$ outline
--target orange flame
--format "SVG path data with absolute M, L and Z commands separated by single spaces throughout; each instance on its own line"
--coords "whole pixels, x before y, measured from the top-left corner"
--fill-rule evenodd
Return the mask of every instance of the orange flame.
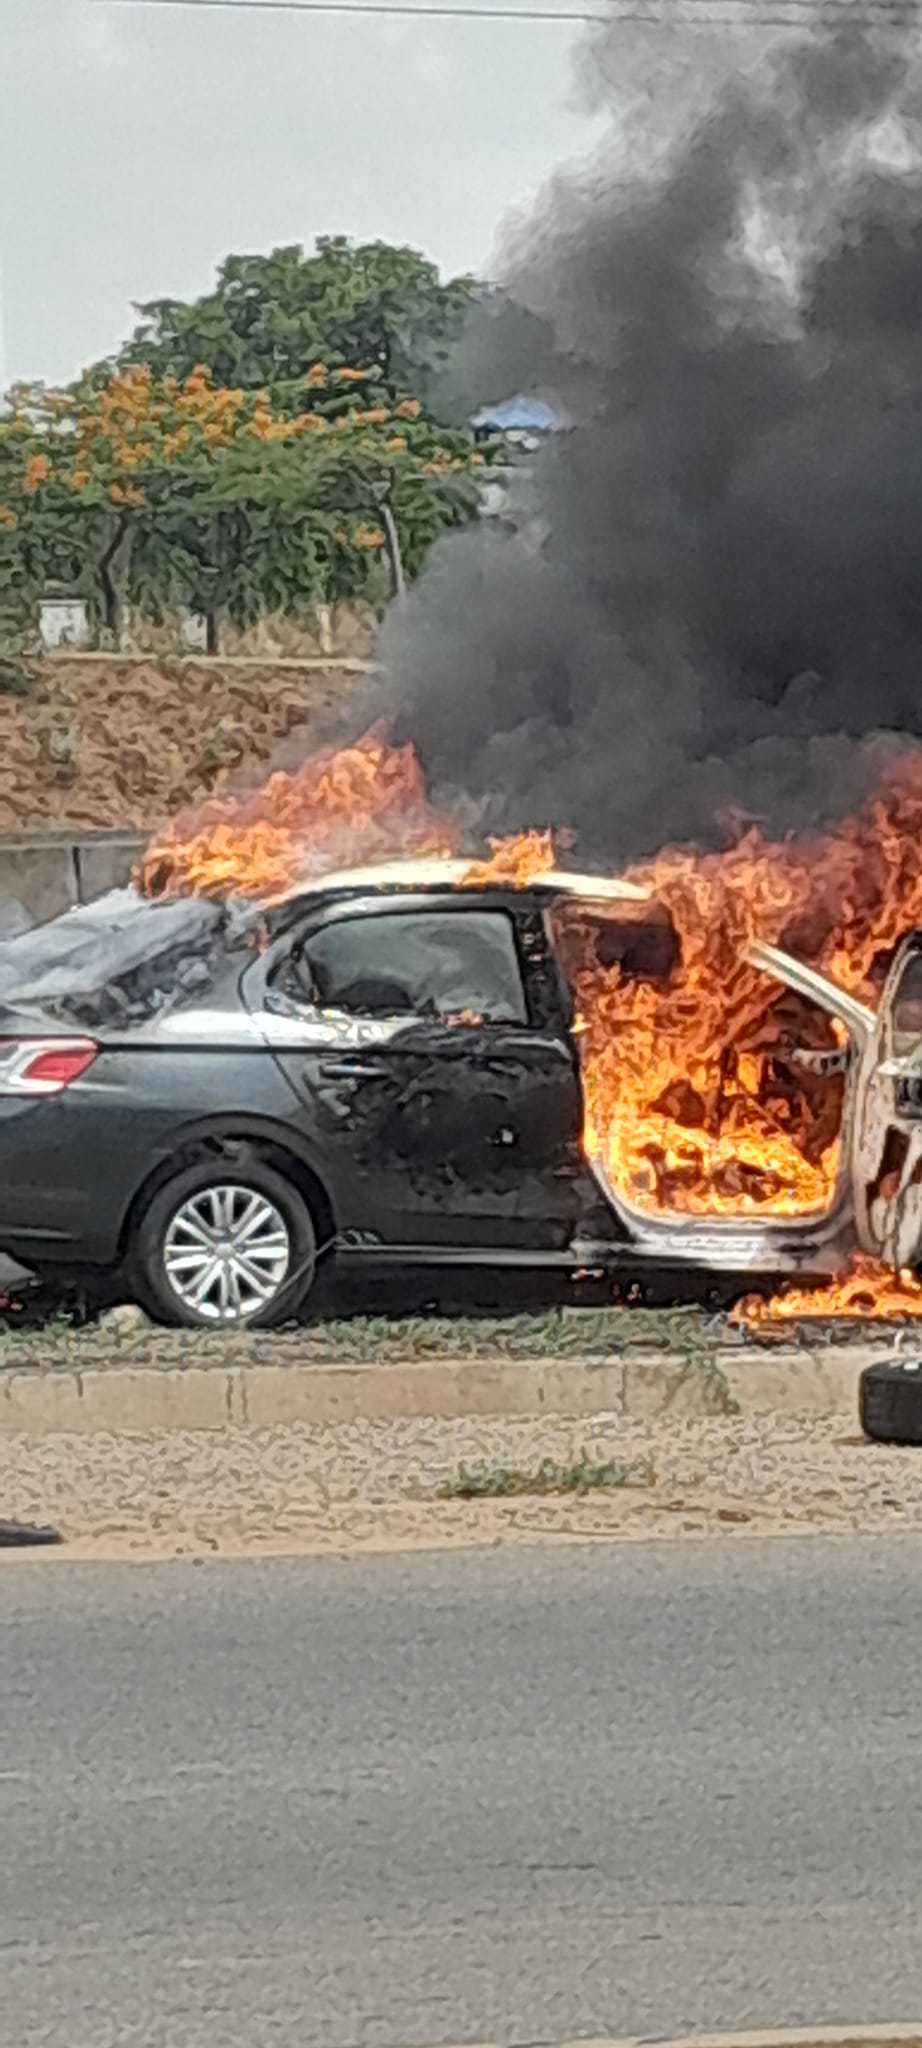
M 855 1253 L 843 1275 L 818 1288 L 792 1288 L 769 1299 L 751 1295 L 735 1305 L 730 1319 L 748 1328 L 783 1321 L 834 1317 L 886 1321 L 899 1321 L 922 1315 L 922 1285 L 911 1272 L 894 1272 L 863 1253 Z
M 520 888 L 537 879 L 558 865 L 553 834 L 549 830 L 532 831 L 508 838 L 489 840 L 490 858 L 471 862 L 465 877 L 465 884 L 472 887 L 505 884 Z
M 824 971 L 853 993 L 874 996 L 874 977 L 906 930 L 922 920 L 922 755 L 915 753 L 890 770 L 864 815 L 846 820 L 833 834 L 771 844 L 755 828 L 724 853 L 702 856 L 670 849 L 634 873 L 670 915 L 680 951 L 667 979 L 640 981 L 587 962 L 576 983 L 582 1012 L 590 1144 L 602 1154 L 625 1197 L 639 1206 L 701 1213 L 796 1214 L 828 1206 L 835 1193 L 843 1083 L 802 1076 L 789 1058 L 794 1043 L 820 1051 L 836 1049 L 836 1028 L 829 1019 L 746 963 L 743 950 L 753 937 L 778 944 Z
M 629 879 L 644 885 L 653 901 L 600 917 L 568 909 L 559 913 L 557 942 L 574 990 L 586 1103 L 586 1145 L 624 1199 L 640 1209 L 707 1215 L 794 1216 L 829 1207 L 837 1187 L 843 1080 L 801 1073 L 790 1054 L 795 1046 L 835 1051 L 838 1026 L 745 961 L 745 947 L 755 937 L 784 946 L 857 994 L 875 996 L 882 968 L 905 931 L 922 920 L 922 752 L 910 752 L 885 772 L 874 800 L 831 833 L 772 843 L 753 827 L 722 853 L 702 855 L 672 848 L 632 870 Z M 352 746 L 310 758 L 295 774 L 275 773 L 254 798 L 217 804 L 171 826 L 143 857 L 138 881 L 148 894 L 243 891 L 271 901 L 330 869 L 398 854 L 448 854 L 459 846 L 460 827 L 432 807 L 413 746 L 393 746 L 376 730 Z M 491 844 L 488 859 L 470 862 L 466 881 L 524 884 L 560 862 L 551 833 L 536 831 Z M 883 1314 L 917 1312 L 922 1290 L 889 1274 L 873 1283 L 866 1262 L 822 1302 L 880 1303 Z M 658 934 L 666 953 L 653 971 L 632 961 L 631 926 Z M 621 934 L 612 959 L 610 941 L 615 922 Z M 796 1313 L 789 1293 L 778 1312 Z
M 254 796 L 209 804 L 194 816 L 179 817 L 146 849 L 136 878 L 143 893 L 159 897 L 188 893 L 252 895 L 268 903 L 285 896 L 295 885 L 336 868 L 407 852 L 435 855 L 452 853 L 457 839 L 457 826 L 430 807 L 420 766 L 411 745 L 391 746 L 374 730 L 349 748 L 312 755 L 295 773 L 276 772 Z

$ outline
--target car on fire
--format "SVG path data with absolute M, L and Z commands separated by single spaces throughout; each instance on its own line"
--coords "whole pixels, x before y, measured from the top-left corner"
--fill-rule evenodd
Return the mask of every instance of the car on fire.
M 469 863 L 437 858 L 347 870 L 304 885 L 272 908 L 206 896 L 147 901 L 129 888 L 0 945 L 0 1251 L 37 1273 L 140 1304 L 159 1321 L 195 1326 L 277 1324 L 303 1309 L 323 1260 L 347 1266 L 507 1268 L 607 1275 L 626 1292 L 652 1274 L 679 1294 L 708 1275 L 726 1290 L 835 1274 L 857 1246 L 902 1269 L 922 1261 L 922 933 L 903 942 L 875 1012 L 784 951 L 753 944 L 749 960 L 836 1023 L 839 1051 L 791 1050 L 806 1071 L 844 1074 L 839 1166 L 834 1198 L 820 1214 L 729 1217 L 651 1213 L 632 1204 L 584 1142 L 584 1095 L 571 990 L 554 933 L 562 904 L 604 923 L 612 958 L 661 944 L 664 924 L 638 884 L 550 870 L 526 885 L 472 880 Z

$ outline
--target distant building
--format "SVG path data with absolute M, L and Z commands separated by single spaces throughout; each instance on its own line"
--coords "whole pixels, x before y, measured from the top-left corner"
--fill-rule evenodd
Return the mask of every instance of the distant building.
M 63 589 L 51 588 L 43 595 L 39 603 L 39 629 L 42 646 L 45 651 L 71 647 L 87 647 L 90 639 L 89 609 L 84 597 Z

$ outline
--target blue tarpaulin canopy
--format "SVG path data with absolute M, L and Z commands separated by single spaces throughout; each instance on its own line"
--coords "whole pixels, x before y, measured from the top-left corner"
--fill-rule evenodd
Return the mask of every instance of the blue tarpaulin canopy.
M 471 424 L 475 430 L 503 433 L 543 434 L 557 431 L 560 423 L 553 411 L 540 400 L 519 395 L 495 405 L 485 407 L 473 417 Z

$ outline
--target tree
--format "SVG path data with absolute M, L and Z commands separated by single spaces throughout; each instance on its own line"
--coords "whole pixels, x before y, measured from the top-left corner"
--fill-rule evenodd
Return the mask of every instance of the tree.
M 267 388 L 277 400 L 319 360 L 331 368 L 361 365 L 378 372 L 384 390 L 393 397 L 416 389 L 423 373 L 449 348 L 473 289 L 473 280 L 461 278 L 442 283 L 435 265 L 413 249 L 379 242 L 354 245 L 344 236 L 318 238 L 314 253 L 306 255 L 299 245 L 277 249 L 267 256 L 230 255 L 220 267 L 216 289 L 191 303 L 165 297 L 137 307 L 142 319 L 119 361 L 149 367 L 158 378 L 188 379 L 198 364 L 208 364 L 216 382 L 235 388 Z
M 63 392 L 19 386 L 0 432 L 0 614 L 5 590 L 26 608 L 50 579 L 67 581 L 88 596 L 105 628 L 117 636 L 126 599 L 156 617 L 177 604 L 188 604 L 206 616 L 209 648 L 216 649 L 221 615 L 245 625 L 263 613 L 358 596 L 383 604 L 403 572 L 415 575 L 439 530 L 469 520 L 477 506 L 472 477 L 485 458 L 467 435 L 440 430 L 414 397 L 389 401 L 379 365 L 329 367 L 317 361 L 279 403 L 267 387 L 223 386 L 200 364 L 183 381 L 140 364 L 93 374 Z
M 214 291 L 191 304 L 166 299 L 145 306 L 134 338 L 118 357 L 62 391 L 20 385 L 0 426 L 0 633 L 7 613 L 27 618 L 48 581 L 65 582 L 87 597 L 104 628 L 117 639 L 126 600 L 156 617 L 182 602 L 205 614 L 210 646 L 215 646 L 222 614 L 244 625 L 263 612 L 363 596 L 379 607 L 417 573 L 436 534 L 473 517 L 477 502 L 472 473 L 499 451 L 475 446 L 468 431 L 441 426 L 423 404 L 414 383 L 448 348 L 472 293 L 470 279 L 441 282 L 436 267 L 412 249 L 321 238 L 310 256 L 293 246 L 264 257 L 229 256 Z

